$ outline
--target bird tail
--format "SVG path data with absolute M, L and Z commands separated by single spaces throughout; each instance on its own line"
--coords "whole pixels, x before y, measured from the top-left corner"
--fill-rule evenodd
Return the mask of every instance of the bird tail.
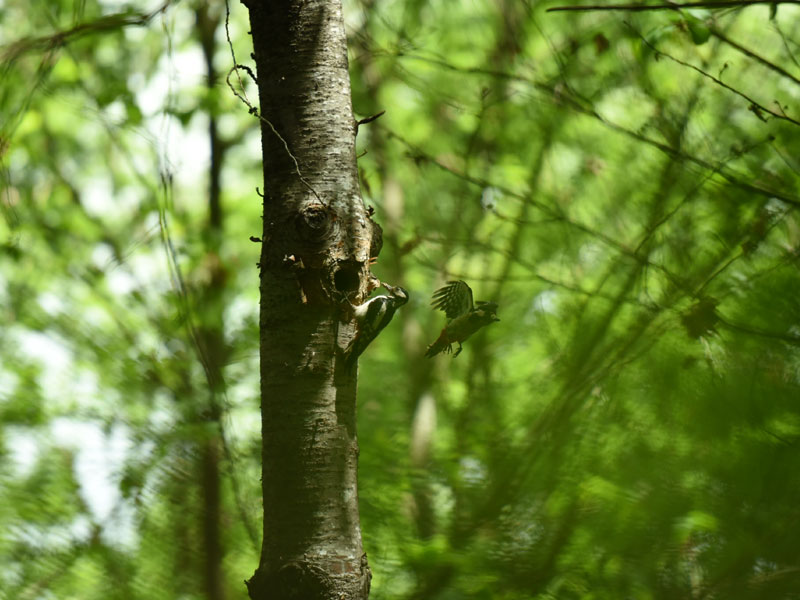
M 344 359 L 344 365 L 346 372 L 352 372 L 353 367 L 356 363 L 360 353 L 356 347 L 357 338 L 352 340 L 350 344 L 346 347 L 343 353 Z
M 446 334 L 446 330 L 442 330 L 442 331 L 438 339 L 430 345 L 429 345 L 425 354 L 425 357 L 429 358 L 434 356 L 438 354 L 447 349 L 450 345 L 449 341 Z

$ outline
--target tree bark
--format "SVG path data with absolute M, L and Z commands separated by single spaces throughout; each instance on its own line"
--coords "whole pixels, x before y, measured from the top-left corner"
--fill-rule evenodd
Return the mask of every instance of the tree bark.
M 364 301 L 376 284 L 369 270 L 369 259 L 379 252 L 380 229 L 370 221 L 360 196 L 355 155 L 356 124 L 352 116 L 346 42 L 340 1 L 242 0 L 249 9 L 259 90 L 264 168 L 263 229 L 260 265 L 261 313 L 262 486 L 264 501 L 264 534 L 260 564 L 247 586 L 252 599 L 360 599 L 368 596 L 370 574 L 362 548 L 357 499 L 356 374 L 344 369 L 341 351 L 354 333 L 350 306 Z

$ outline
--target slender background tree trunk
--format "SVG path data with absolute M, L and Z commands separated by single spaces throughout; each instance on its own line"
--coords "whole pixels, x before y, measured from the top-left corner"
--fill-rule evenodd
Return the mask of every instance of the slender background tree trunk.
M 355 157 L 356 124 L 352 115 L 346 44 L 340 1 L 242 1 L 249 8 L 259 89 L 264 167 L 264 216 L 261 261 L 261 350 L 264 528 L 261 563 L 248 585 L 251 599 L 367 598 L 370 576 L 361 542 L 357 497 L 356 374 L 344 370 L 339 351 L 353 335 L 348 301 L 361 303 L 375 285 L 369 273 L 369 258 L 379 251 L 379 230 L 369 219 L 360 196 Z
M 227 149 L 218 132 L 217 111 L 211 110 L 209 116 L 208 135 L 210 150 L 208 193 L 209 218 L 207 228 L 204 232 L 205 264 L 209 274 L 208 281 L 202 290 L 201 310 L 202 318 L 198 338 L 210 389 L 208 407 L 200 416 L 206 435 L 200 450 L 203 517 L 204 581 L 207 600 L 222 600 L 226 597 L 223 565 L 225 546 L 221 529 L 223 516 L 221 463 L 222 441 L 219 431 L 221 415 L 220 398 L 223 391 L 223 370 L 229 356 L 224 335 L 225 290 L 227 274 L 221 258 L 221 248 L 224 232 L 221 175 Z M 206 82 L 210 100 L 213 96 L 219 79 L 213 60 L 216 50 L 215 36 L 221 22 L 220 10 L 203 3 L 195 12 L 198 34 L 206 68 Z

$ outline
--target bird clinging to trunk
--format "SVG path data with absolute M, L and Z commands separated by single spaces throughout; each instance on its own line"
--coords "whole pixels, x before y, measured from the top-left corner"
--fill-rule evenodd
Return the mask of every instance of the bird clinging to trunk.
M 345 351 L 345 366 L 348 370 L 352 369 L 358 358 L 366 348 L 391 321 L 397 309 L 407 303 L 409 298 L 408 292 L 400 286 L 393 286 L 383 283 L 383 287 L 387 289 L 390 295 L 379 295 L 358 306 L 353 307 L 353 312 L 356 320 L 357 328 L 356 335 Z

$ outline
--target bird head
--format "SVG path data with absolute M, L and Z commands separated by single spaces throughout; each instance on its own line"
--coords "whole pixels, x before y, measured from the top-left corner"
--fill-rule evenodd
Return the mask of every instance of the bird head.
M 392 286 L 382 281 L 382 285 L 396 301 L 396 306 L 401 306 L 408 302 L 409 298 L 408 292 L 403 288 L 399 286 Z
M 496 314 L 498 306 L 496 302 L 478 301 L 475 308 L 475 313 L 478 313 L 482 320 L 485 320 L 488 324 L 495 322 L 500 321 Z

